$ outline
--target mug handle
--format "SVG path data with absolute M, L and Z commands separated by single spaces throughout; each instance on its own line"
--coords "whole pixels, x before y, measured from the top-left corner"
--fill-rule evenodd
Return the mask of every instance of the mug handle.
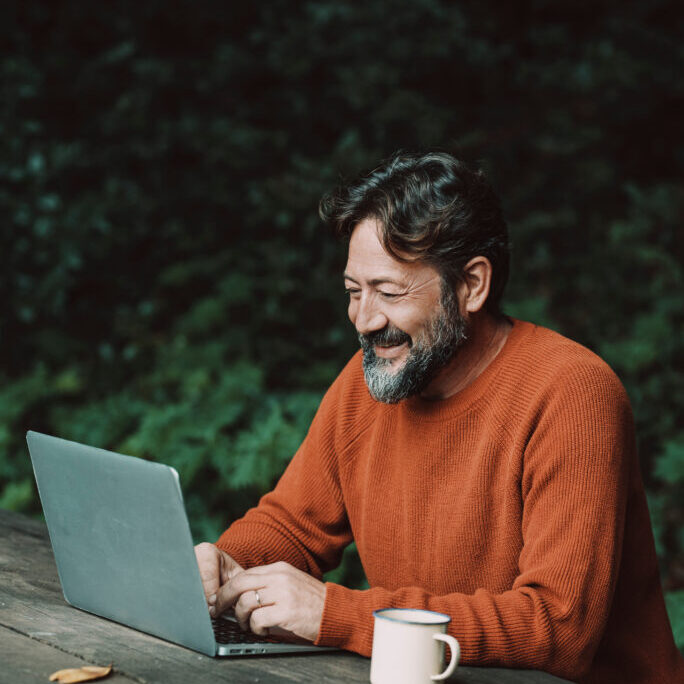
M 451 635 L 439 633 L 435 633 L 432 638 L 446 642 L 449 646 L 451 651 L 451 659 L 447 668 L 443 673 L 435 675 L 431 675 L 431 680 L 444 680 L 452 674 L 458 663 L 460 656 L 460 647 L 458 641 L 453 637 Z

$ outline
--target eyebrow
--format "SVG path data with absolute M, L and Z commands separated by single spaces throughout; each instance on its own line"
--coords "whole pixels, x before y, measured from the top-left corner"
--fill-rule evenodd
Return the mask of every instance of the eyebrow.
M 380 278 L 376 278 L 369 281 L 368 282 L 370 285 L 375 286 L 382 284 L 393 284 L 404 288 L 405 284 L 401 282 L 388 277 L 382 277 Z M 348 280 L 360 285 L 359 281 L 345 273 L 343 279 Z

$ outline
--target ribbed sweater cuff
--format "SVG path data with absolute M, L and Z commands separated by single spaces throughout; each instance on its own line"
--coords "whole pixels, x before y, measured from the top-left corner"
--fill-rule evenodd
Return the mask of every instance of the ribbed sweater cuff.
M 372 648 L 373 628 L 373 622 L 372 609 L 368 606 L 367 591 L 353 590 L 335 583 L 326 583 L 326 596 L 319 634 L 316 645 L 333 646 L 355 651 L 370 658 Z

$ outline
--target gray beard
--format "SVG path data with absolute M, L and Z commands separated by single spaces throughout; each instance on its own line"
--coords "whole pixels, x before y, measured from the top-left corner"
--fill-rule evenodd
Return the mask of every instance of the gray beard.
M 409 349 L 408 357 L 401 368 L 393 373 L 391 369 L 391 360 L 378 357 L 373 346 L 379 342 L 398 342 L 403 339 L 407 340 L 410 346 L 410 337 L 398 329 L 384 330 L 368 335 L 358 335 L 363 352 L 363 368 L 365 380 L 371 395 L 376 401 L 392 404 L 420 393 L 426 388 L 442 368 L 450 362 L 466 339 L 467 326 L 466 319 L 460 314 L 455 297 L 450 291 L 443 291 L 441 307 L 433 319 L 428 323 L 425 331 Z

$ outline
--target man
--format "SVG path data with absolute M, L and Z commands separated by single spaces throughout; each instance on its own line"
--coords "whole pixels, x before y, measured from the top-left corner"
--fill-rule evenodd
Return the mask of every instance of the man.
M 647 508 L 636 455 L 631 412 L 624 389 L 609 368 L 593 353 L 549 330 L 502 316 L 498 306 L 508 275 L 507 232 L 496 197 L 486 179 L 447 154 L 400 155 L 322 201 L 320 214 L 350 242 L 344 278 L 349 297 L 349 314 L 362 346 L 325 395 L 307 436 L 273 492 L 228 529 L 215 544 L 200 544 L 196 551 L 211 614 L 233 607 L 240 623 L 256 632 L 286 634 L 371 655 L 374 610 L 391 606 L 433 609 L 451 616 L 450 632 L 460 641 L 463 664 L 534 668 L 582 682 L 684 682 L 684 663 L 675 648 L 663 600 Z M 322 573 L 338 565 L 343 549 L 354 538 L 371 588 L 363 592 L 320 581 Z

